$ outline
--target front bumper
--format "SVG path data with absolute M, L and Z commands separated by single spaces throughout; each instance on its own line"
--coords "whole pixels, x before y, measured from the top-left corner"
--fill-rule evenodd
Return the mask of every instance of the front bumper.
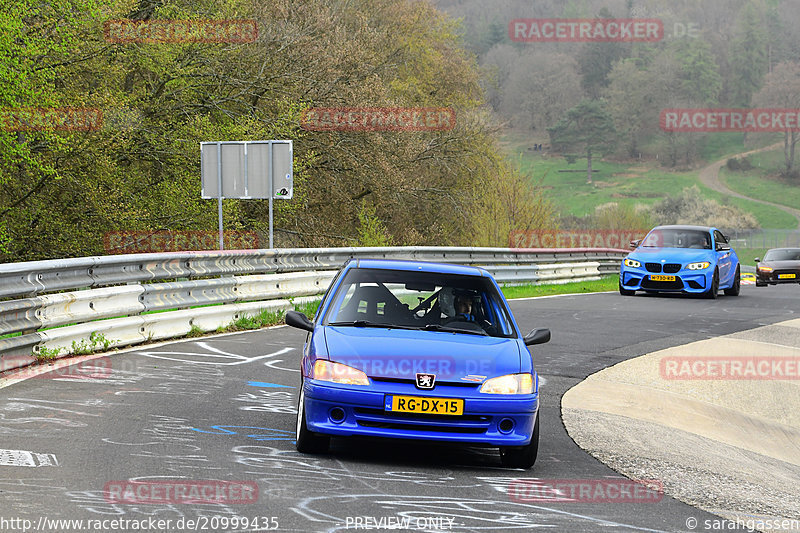
M 306 379 L 304 383 L 306 423 L 310 431 L 335 436 L 361 436 L 440 441 L 495 446 L 522 446 L 530 442 L 538 406 L 538 393 L 516 397 L 490 395 L 477 393 L 478 387 L 438 385 L 433 391 L 419 391 L 412 384 L 392 382 L 373 382 L 371 387 L 346 386 Z M 458 416 L 399 413 L 385 410 L 387 396 L 402 395 L 423 397 L 464 399 L 464 414 Z M 500 430 L 500 421 L 511 420 L 514 427 L 506 431 Z
M 757 284 L 773 284 L 796 283 L 800 283 L 800 272 L 793 270 L 782 269 L 784 270 L 777 270 L 770 272 L 764 272 L 757 270 L 756 274 Z M 787 277 L 793 275 L 795 277 Z
M 714 269 L 712 267 L 702 270 L 695 270 L 681 269 L 676 272 L 667 274 L 648 272 L 645 267 L 636 268 L 623 266 L 620 271 L 620 282 L 624 289 L 631 290 L 640 290 L 664 292 L 671 292 L 694 293 L 698 294 L 706 292 L 712 283 Z M 674 281 L 660 281 L 652 279 L 652 276 L 674 276 Z

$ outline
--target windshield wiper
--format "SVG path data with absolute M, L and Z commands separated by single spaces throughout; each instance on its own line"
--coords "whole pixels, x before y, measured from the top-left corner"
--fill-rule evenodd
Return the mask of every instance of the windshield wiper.
M 437 324 L 426 324 L 422 329 L 426 331 L 431 331 L 452 332 L 472 334 L 477 335 L 486 336 L 489 334 L 481 329 L 480 331 L 476 330 L 459 328 L 458 327 L 444 326 Z
M 376 323 L 364 320 L 356 320 L 354 321 L 345 321 L 328 323 L 327 326 L 338 326 L 361 327 L 379 328 L 394 329 L 418 329 L 413 327 L 392 324 Z

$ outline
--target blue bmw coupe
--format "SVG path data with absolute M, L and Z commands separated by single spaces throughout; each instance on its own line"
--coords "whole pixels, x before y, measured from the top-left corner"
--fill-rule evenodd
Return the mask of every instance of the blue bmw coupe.
M 539 383 L 528 346 L 550 341 L 549 329 L 537 329 L 523 337 L 496 282 L 487 271 L 474 267 L 414 261 L 352 259 L 340 270 L 328 289 L 313 320 L 294 310 L 286 315 L 286 324 L 308 331 L 300 367 L 302 379 L 296 429 L 296 447 L 302 453 L 326 452 L 331 437 L 381 437 L 450 442 L 499 448 L 503 465 L 529 469 L 537 458 L 539 434 Z
M 658 226 L 650 231 L 644 239 L 630 243 L 636 247 L 623 261 L 620 268 L 619 293 L 626 296 L 634 295 L 637 290 L 648 292 L 676 292 L 702 295 L 708 298 L 716 298 L 719 290 L 723 288 L 725 295 L 738 296 L 740 291 L 740 267 L 738 257 L 720 230 L 712 227 L 681 225 Z

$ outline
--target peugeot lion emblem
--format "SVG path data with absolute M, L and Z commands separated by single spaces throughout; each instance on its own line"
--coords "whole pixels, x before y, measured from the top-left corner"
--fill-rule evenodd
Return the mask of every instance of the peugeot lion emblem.
M 429 390 L 434 388 L 435 380 L 435 375 L 426 373 L 416 373 L 416 388 L 424 390 Z

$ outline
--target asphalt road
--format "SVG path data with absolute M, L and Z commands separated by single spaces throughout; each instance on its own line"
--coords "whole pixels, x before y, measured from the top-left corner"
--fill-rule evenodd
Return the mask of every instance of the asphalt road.
M 258 520 L 259 529 L 286 531 L 331 531 L 403 525 L 410 531 L 495 531 L 508 529 L 583 532 L 636 531 L 711 531 L 701 525 L 714 517 L 667 497 L 656 502 L 606 503 L 564 501 L 522 502 L 513 500 L 507 488 L 516 480 L 607 480 L 618 475 L 576 447 L 560 422 L 560 395 L 587 375 L 622 360 L 667 347 L 797 317 L 800 312 L 800 286 L 764 287 L 743 286 L 742 296 L 710 300 L 665 296 L 623 297 L 613 293 L 513 301 L 512 307 L 521 328 L 550 327 L 554 340 L 535 349 L 535 365 L 543 378 L 539 461 L 531 471 L 502 469 L 497 450 L 383 441 L 334 441 L 331 453 L 319 456 L 301 455 L 294 450 L 294 429 L 299 377 L 297 368 L 305 333 L 286 327 L 184 341 L 115 355 L 81 364 L 77 373 L 95 372 L 90 379 L 45 375 L 0 389 L 0 531 L 22 531 L 23 519 L 31 520 L 30 530 L 63 531 L 82 530 L 53 520 L 83 520 L 83 531 L 244 531 L 253 527 L 233 527 L 233 516 Z M 119 503 L 104 497 L 105 489 L 159 480 L 170 483 L 215 480 L 239 483 L 259 493 L 251 504 L 246 489 L 237 499 L 242 503 Z M 691 530 L 685 523 L 695 517 L 701 526 Z M 146 522 L 111 523 L 115 519 Z

